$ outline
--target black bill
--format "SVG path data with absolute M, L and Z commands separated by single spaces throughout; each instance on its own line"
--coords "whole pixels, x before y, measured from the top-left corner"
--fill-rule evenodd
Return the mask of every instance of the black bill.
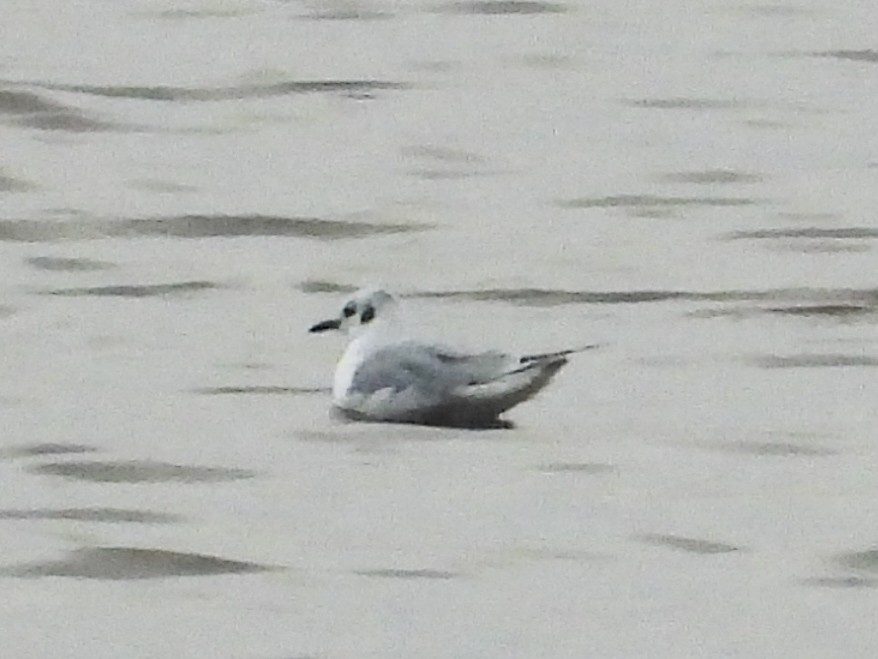
M 332 319 L 320 322 L 312 326 L 308 331 L 314 333 L 330 330 L 338 330 L 340 327 L 340 319 Z

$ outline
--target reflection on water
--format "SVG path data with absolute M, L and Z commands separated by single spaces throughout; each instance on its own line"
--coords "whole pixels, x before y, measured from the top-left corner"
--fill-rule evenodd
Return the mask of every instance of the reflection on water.
M 27 470 L 37 474 L 59 476 L 77 480 L 100 482 L 123 483 L 194 482 L 218 482 L 254 478 L 257 474 L 251 470 L 214 467 L 187 466 L 155 461 L 132 460 L 128 461 L 77 461 L 46 463 L 33 466 Z
M 97 547 L 79 549 L 71 552 L 62 560 L 10 566 L 0 569 L 0 575 L 25 578 L 56 577 L 68 577 L 105 580 L 122 580 L 253 573 L 277 569 L 273 567 L 199 554 L 127 547 Z

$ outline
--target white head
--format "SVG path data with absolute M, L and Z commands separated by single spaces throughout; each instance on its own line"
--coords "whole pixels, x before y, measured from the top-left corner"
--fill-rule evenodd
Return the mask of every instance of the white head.
M 345 303 L 339 317 L 318 323 L 310 328 L 309 332 L 321 332 L 329 330 L 339 330 L 352 335 L 356 335 L 378 324 L 382 324 L 392 313 L 396 301 L 390 294 L 382 289 L 360 289 Z

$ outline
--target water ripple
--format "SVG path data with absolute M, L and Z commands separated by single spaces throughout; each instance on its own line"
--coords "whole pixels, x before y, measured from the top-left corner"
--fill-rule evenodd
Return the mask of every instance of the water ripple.
M 539 307 L 578 304 L 634 304 L 676 301 L 729 302 L 749 302 L 788 303 L 785 305 L 752 309 L 747 312 L 772 313 L 805 316 L 849 316 L 859 313 L 869 313 L 874 308 L 878 311 L 878 289 L 818 288 L 790 288 L 716 291 L 658 290 L 597 291 L 535 288 L 495 288 L 483 289 L 439 291 L 416 291 L 403 294 L 402 297 L 426 299 L 444 299 L 480 302 L 503 302 L 517 305 Z M 298 285 L 299 290 L 308 293 L 330 293 L 347 294 L 357 289 L 352 285 L 322 280 L 306 280 Z M 706 317 L 743 314 L 740 309 L 708 309 L 693 313 Z
M 362 576 L 382 578 L 401 579 L 415 579 L 446 580 L 458 577 L 459 575 L 453 572 L 427 568 L 413 569 L 387 568 L 385 569 L 359 570 L 354 573 Z
M 704 445 L 708 448 L 720 450 L 731 453 L 737 453 L 749 455 L 787 457 L 793 456 L 812 457 L 828 456 L 836 454 L 836 451 L 822 447 L 801 445 L 789 442 L 738 441 Z
M 840 228 L 799 227 L 795 228 L 766 229 L 750 231 L 741 231 L 729 233 L 724 236 L 727 240 L 748 240 L 804 238 L 809 239 L 873 239 L 878 238 L 878 229 L 870 227 L 846 227 Z
M 48 242 L 70 240 L 86 240 L 102 238 L 165 237 L 194 239 L 257 236 L 295 237 L 328 240 L 354 238 L 427 230 L 430 226 L 389 223 L 370 223 L 302 217 L 273 216 L 256 214 L 236 215 L 206 215 L 193 214 L 167 217 L 126 219 L 108 221 L 92 220 L 43 221 L 31 220 L 0 220 L 0 241 L 35 242 Z
M 606 292 L 574 291 L 551 289 L 525 288 L 521 289 L 495 289 L 422 292 L 412 294 L 410 297 L 446 299 L 463 299 L 473 301 L 501 301 L 526 306 L 554 306 L 572 304 L 621 304 L 666 301 L 668 300 L 701 298 L 701 294 L 678 291 L 610 291 Z
M 668 547 L 674 549 L 691 553 L 704 554 L 715 554 L 735 552 L 740 551 L 742 548 L 729 544 L 673 535 L 657 534 L 646 534 L 638 537 L 638 539 L 645 543 Z
M 754 364 L 762 368 L 771 369 L 845 367 L 878 367 L 878 357 L 871 357 L 863 355 L 829 354 L 803 354 L 805 355 L 783 356 L 767 355 L 753 359 Z
M 308 394 L 327 393 L 331 391 L 329 388 L 307 387 L 292 387 L 265 385 L 255 385 L 253 386 L 229 386 L 207 387 L 193 389 L 192 392 L 203 395 L 267 395 L 295 395 Z
M 613 465 L 601 463 L 579 463 L 557 462 L 538 465 L 534 468 L 538 471 L 551 474 L 580 474 L 593 475 L 611 473 L 617 471 Z
M 104 270 L 115 267 L 114 264 L 106 262 L 93 260 L 85 258 L 65 257 L 54 257 L 44 256 L 42 257 L 30 257 L 25 260 L 27 264 L 38 270 L 69 272 L 80 272 Z
M 628 207 L 663 207 L 696 206 L 718 207 L 741 206 L 754 204 L 761 200 L 732 197 L 687 197 L 644 195 L 617 195 L 593 198 L 580 198 L 558 202 L 562 207 L 573 208 L 605 208 Z
M 78 287 L 55 289 L 40 292 L 45 295 L 72 297 L 92 296 L 103 297 L 128 297 L 133 298 L 156 297 L 163 297 L 186 294 L 221 288 L 219 284 L 206 281 L 189 281 L 164 284 L 144 285 L 115 285 L 88 287 Z
M 182 521 L 182 516 L 166 513 L 160 513 L 149 511 L 114 508 L 70 508 L 66 509 L 0 509 L 0 519 L 13 520 L 66 520 L 96 522 L 121 523 L 164 524 Z
M 563 13 L 567 10 L 563 4 L 530 0 L 467 0 L 465 1 L 453 2 L 442 5 L 438 10 L 462 14 L 487 15 L 518 15 L 551 14 Z
M 0 89 L 0 115 L 8 115 L 10 123 L 17 125 L 44 130 L 59 130 L 73 132 L 85 132 L 111 130 L 122 127 L 90 117 L 78 109 L 45 99 L 35 93 L 23 91 L 15 91 Z
M 878 63 L 878 51 L 874 50 L 836 50 L 817 53 L 818 56 L 827 57 L 845 60 L 863 62 Z
M 55 577 L 68 577 L 103 580 L 123 580 L 228 574 L 238 574 L 262 572 L 278 568 L 208 555 L 129 547 L 96 547 L 78 549 L 69 553 L 64 560 L 30 563 L 2 568 L 1 575 L 24 578 Z
M 353 80 L 326 80 L 292 81 L 207 88 L 164 86 L 106 86 L 79 84 L 74 85 L 46 83 L 32 83 L 36 86 L 46 89 L 104 97 L 159 101 L 214 101 L 235 100 L 249 98 L 264 98 L 298 94 L 328 93 L 350 95 L 376 91 L 409 89 L 409 85 L 398 82 L 365 79 Z
M 677 98 L 633 99 L 624 99 L 620 102 L 626 105 L 637 107 L 655 109 L 681 109 L 714 110 L 740 109 L 750 107 L 750 104 L 740 100 L 713 99 L 676 97 Z
M 13 446 L 0 450 L 0 457 L 12 458 L 25 457 L 32 457 L 50 455 L 60 455 L 89 453 L 99 451 L 96 447 L 81 444 L 56 442 L 58 443 L 43 443 L 25 444 Z
M 196 482 L 204 483 L 229 481 L 253 478 L 257 474 L 251 470 L 213 467 L 187 466 L 155 461 L 131 460 L 129 461 L 77 461 L 46 463 L 30 467 L 28 471 L 36 474 L 58 476 L 78 480 L 96 482 L 125 483 Z
M 851 576 L 845 577 L 815 577 L 803 579 L 801 583 L 808 586 L 816 587 L 840 589 L 867 588 L 873 588 L 878 586 L 878 580 L 870 578 Z
M 307 280 L 300 283 L 297 288 L 305 293 L 352 293 L 358 290 L 356 286 L 320 280 Z
M 702 185 L 719 184 L 757 183 L 763 180 L 761 176 L 737 171 L 722 169 L 714 169 L 710 170 L 685 172 L 675 172 L 662 175 L 660 179 L 664 181 L 676 183 L 689 183 Z
M 853 304 L 817 304 L 813 305 L 797 305 L 781 307 L 771 307 L 763 310 L 768 313 L 793 316 L 814 317 L 812 316 L 822 317 L 845 318 L 861 316 L 875 313 L 878 309 L 872 306 Z
M 860 570 L 871 572 L 878 572 L 878 549 L 845 553 L 836 557 L 836 562 L 845 567 Z
M 8 176 L 2 173 L 0 169 L 0 192 L 25 192 L 34 190 L 36 186 L 28 182 Z

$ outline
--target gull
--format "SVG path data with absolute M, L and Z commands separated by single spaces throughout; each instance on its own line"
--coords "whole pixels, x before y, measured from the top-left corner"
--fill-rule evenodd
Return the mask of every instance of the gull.
M 339 317 L 317 323 L 310 328 L 310 333 L 339 330 L 349 335 L 351 339 L 336 368 L 332 391 L 334 408 L 346 419 L 361 421 L 373 421 L 459 427 L 501 427 L 507 424 L 498 418 L 502 413 L 531 398 L 548 384 L 553 377 L 566 363 L 568 355 L 596 347 L 592 345 L 570 350 L 517 357 L 494 351 L 472 354 L 464 354 L 440 346 L 400 338 L 394 323 L 396 299 L 381 289 L 363 289 L 354 294 L 344 305 Z

